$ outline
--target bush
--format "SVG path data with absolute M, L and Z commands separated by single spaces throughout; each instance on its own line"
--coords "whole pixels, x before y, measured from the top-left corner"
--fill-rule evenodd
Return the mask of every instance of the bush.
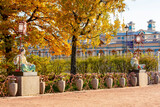
M 53 60 L 55 61 L 50 61 L 49 65 L 47 65 L 47 69 L 46 73 L 49 74 L 54 74 L 58 75 L 64 72 L 67 72 L 68 71 L 69 63 L 67 61 L 63 60 Z
M 103 56 L 99 58 L 100 57 L 91 57 L 84 59 L 81 58 L 77 58 L 77 73 L 83 74 L 88 73 L 95 73 L 104 74 L 109 72 L 120 73 L 125 73 L 134 68 L 132 68 L 130 63 L 131 57 L 120 56 L 116 56 L 112 55 L 114 56 Z M 28 62 L 34 63 L 36 66 L 36 72 L 37 70 L 39 74 L 44 75 L 51 75 L 55 74 L 58 75 L 61 73 L 69 73 L 71 64 L 70 60 L 62 59 L 50 60 L 50 58 L 45 57 L 41 57 L 33 55 L 32 55 L 27 58 Z M 148 71 L 153 71 L 157 70 L 157 61 L 155 57 L 154 56 L 150 56 L 144 55 L 140 57 L 140 64 L 146 64 L 146 65 L 145 69 Z
M 37 55 L 29 55 L 31 56 L 27 57 L 27 61 L 33 64 L 35 64 L 36 68 L 36 70 L 38 73 L 39 74 L 44 75 L 48 75 L 47 68 L 47 67 L 50 63 L 50 58 L 44 57 L 40 57 Z
M 145 55 L 141 57 L 140 60 L 140 64 L 145 64 L 146 66 L 145 67 L 146 71 L 156 71 L 158 66 L 158 63 L 156 58 L 154 57 L 156 56 L 151 56 Z

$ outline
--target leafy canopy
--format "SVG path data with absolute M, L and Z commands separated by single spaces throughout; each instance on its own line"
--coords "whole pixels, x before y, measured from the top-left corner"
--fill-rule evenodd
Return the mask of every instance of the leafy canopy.
M 54 20 L 55 24 L 58 28 L 61 33 L 61 35 L 68 35 L 70 39 L 74 36 L 76 36 L 77 44 L 78 46 L 83 48 L 83 43 L 82 45 L 83 40 L 87 40 L 88 43 L 92 44 L 92 46 L 96 46 L 100 44 L 99 38 L 100 34 L 105 34 L 106 36 L 106 40 L 108 44 L 108 42 L 107 40 L 110 40 L 112 34 L 116 34 L 117 30 L 120 26 L 120 21 L 118 20 L 118 16 L 117 18 L 114 22 L 114 24 L 112 24 L 110 20 L 110 16 L 113 12 L 114 15 L 115 13 L 124 11 L 125 5 L 123 2 L 125 0 L 58 0 L 56 3 L 58 10 L 58 11 L 54 13 L 56 19 Z
M 0 30 L 1 36 L 0 49 L 4 55 L 6 52 L 5 47 L 12 44 L 12 52 L 18 52 L 17 48 L 19 45 L 20 40 L 17 32 L 18 28 L 18 22 L 23 20 L 27 22 L 27 34 L 22 36 L 23 44 L 25 48 L 29 46 L 39 46 L 43 49 L 45 46 L 49 47 L 50 51 L 56 55 L 60 54 L 64 54 L 69 55 L 71 52 L 71 44 L 67 42 L 74 36 L 76 36 L 77 44 L 80 48 L 82 45 L 82 41 L 87 39 L 88 43 L 90 39 L 90 43 L 94 46 L 97 46 L 99 43 L 99 34 L 106 34 L 106 40 L 109 40 L 111 34 L 115 34 L 118 28 L 120 23 L 118 19 L 112 24 L 110 20 L 110 15 L 115 13 L 124 11 L 125 5 L 123 0 L 1 0 L 0 5 Z M 7 39 L 13 42 L 10 44 L 6 44 Z M 12 38 L 6 38 L 9 34 Z
M 55 26 L 55 16 L 53 12 L 57 12 L 58 10 L 56 3 L 56 0 L 1 0 L 0 5 L 0 35 L 1 33 L 0 40 L 1 38 L 0 46 L 1 44 L 0 49 L 4 55 L 6 54 L 5 47 L 7 47 L 12 44 L 12 53 L 18 52 L 18 46 L 20 46 L 20 40 L 18 32 L 18 26 L 20 21 L 26 21 L 27 23 L 27 33 L 26 35 L 22 35 L 22 42 L 24 46 L 25 49 L 29 46 L 35 46 L 33 47 L 39 46 L 42 48 L 46 47 L 45 46 L 49 47 L 51 52 L 55 51 L 54 52 L 54 54 L 61 54 L 62 52 L 67 55 L 70 54 L 70 46 L 67 41 L 67 39 L 66 39 L 68 35 L 62 35 L 58 32 L 59 28 Z M 11 44 L 10 44 L 6 41 L 11 41 Z M 11 36 L 10 38 L 6 38 L 10 35 Z

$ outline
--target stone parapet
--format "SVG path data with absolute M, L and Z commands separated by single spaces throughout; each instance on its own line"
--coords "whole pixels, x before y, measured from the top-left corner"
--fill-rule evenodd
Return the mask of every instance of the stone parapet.
M 147 86 L 148 82 L 148 76 L 146 72 L 146 70 L 131 70 L 133 71 L 129 71 L 129 73 L 134 72 L 136 74 L 137 78 L 137 85 L 140 86 Z
M 40 92 L 39 93 L 40 89 L 40 85 L 39 76 L 16 76 L 18 80 L 18 89 L 17 96 L 23 96 L 38 95 Z
M 138 84 L 136 85 L 143 87 L 143 86 L 147 86 L 148 82 L 148 77 L 147 73 L 143 72 L 138 73 L 136 74 L 137 76 L 137 80 Z
M 15 76 L 37 76 L 37 72 L 13 72 L 12 74 Z

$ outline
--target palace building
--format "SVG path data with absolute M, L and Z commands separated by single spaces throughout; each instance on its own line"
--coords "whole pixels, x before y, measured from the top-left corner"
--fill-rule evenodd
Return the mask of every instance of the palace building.
M 132 22 L 128 23 L 129 28 L 127 32 L 118 32 L 117 35 L 113 35 L 113 40 L 112 38 L 109 44 L 106 44 L 104 41 L 105 35 L 101 34 L 100 37 L 101 42 L 99 46 L 96 48 L 90 47 L 92 48 L 87 48 L 85 54 L 84 54 L 82 49 L 77 49 L 77 57 L 91 56 L 106 55 L 115 55 L 113 54 L 121 55 L 126 53 L 127 51 L 127 54 L 132 54 L 133 52 L 146 53 L 150 53 L 154 55 L 159 51 L 160 51 L 160 32 L 155 30 L 155 21 L 151 20 L 150 20 L 146 23 L 148 23 L 147 30 L 139 29 L 141 30 L 135 31 L 135 23 Z M 67 58 L 67 57 L 63 55 L 57 56 L 51 56 L 49 52 L 48 53 L 48 49 L 44 49 L 38 50 L 29 49 L 30 54 L 33 54 L 38 55 L 44 57 L 42 56 L 47 56 L 53 58 L 51 59 L 63 58 Z M 142 39 L 143 39 L 142 44 L 137 44 L 135 41 L 135 35 L 141 35 Z

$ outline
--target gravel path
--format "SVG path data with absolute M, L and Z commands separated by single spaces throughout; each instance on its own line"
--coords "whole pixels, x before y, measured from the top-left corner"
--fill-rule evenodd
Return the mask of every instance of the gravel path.
M 48 94 L 36 96 L 22 97 L 10 97 L 0 98 L 0 107 L 160 107 L 160 85 L 151 85 L 149 86 L 143 87 L 115 88 L 111 89 L 93 90 L 82 91 L 72 92 L 58 93 L 52 94 Z

